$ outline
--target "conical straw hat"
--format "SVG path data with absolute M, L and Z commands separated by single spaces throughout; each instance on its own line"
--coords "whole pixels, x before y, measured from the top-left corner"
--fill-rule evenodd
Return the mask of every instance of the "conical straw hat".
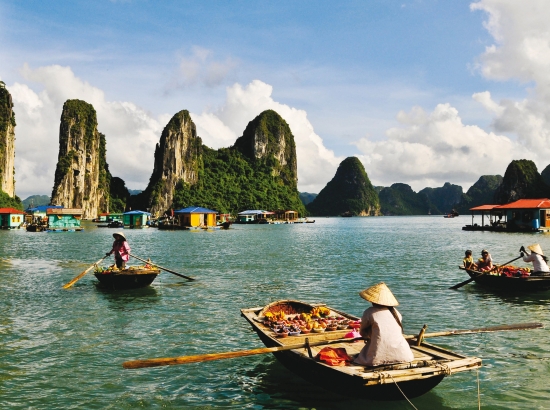
M 362 298 L 368 301 L 379 305 L 386 306 L 398 306 L 399 304 L 397 300 L 393 294 L 384 282 L 381 282 L 362 291 L 359 294 Z
M 527 249 L 531 250 L 531 251 L 541 255 L 544 255 L 542 250 L 539 244 L 533 244 L 527 247 L 529 248 Z
M 114 236 L 115 240 L 117 235 L 122 237 L 125 241 L 126 239 L 126 238 L 123 232 L 115 232 L 117 233 L 113 233 L 113 238 Z

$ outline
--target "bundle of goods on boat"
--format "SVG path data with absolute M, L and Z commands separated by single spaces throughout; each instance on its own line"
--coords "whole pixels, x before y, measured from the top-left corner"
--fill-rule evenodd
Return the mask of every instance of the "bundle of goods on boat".
M 330 315 L 330 310 L 325 307 L 314 307 L 310 313 L 303 313 L 287 316 L 284 311 L 268 312 L 265 314 L 263 324 L 271 329 L 277 337 L 297 336 L 301 334 L 318 333 L 349 329 L 355 329 L 360 327 L 360 320 L 354 320 L 338 315 Z

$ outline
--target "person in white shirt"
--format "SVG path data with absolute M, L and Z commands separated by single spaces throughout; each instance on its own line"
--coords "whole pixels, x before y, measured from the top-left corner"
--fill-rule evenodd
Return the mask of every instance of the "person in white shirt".
M 545 276 L 550 275 L 550 269 L 547 264 L 548 259 L 544 255 L 542 250 L 539 244 L 534 244 L 527 247 L 531 252 L 530 255 L 523 246 L 520 248 L 520 252 L 526 253 L 526 257 L 524 254 L 523 259 L 524 261 L 533 263 L 533 271 L 530 276 Z
M 375 366 L 395 363 L 410 362 L 415 358 L 408 343 L 403 335 L 403 330 L 401 322 L 402 316 L 394 307 L 399 304 L 386 284 L 382 282 L 360 292 L 360 296 L 366 300 L 372 302 L 373 306 L 365 310 L 361 320 L 360 333 L 362 337 L 366 339 L 366 343 L 354 361 L 355 364 L 367 366 Z

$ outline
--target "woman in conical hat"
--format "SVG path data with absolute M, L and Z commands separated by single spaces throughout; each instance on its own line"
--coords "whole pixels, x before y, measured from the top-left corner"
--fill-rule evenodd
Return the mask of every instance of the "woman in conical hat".
M 360 296 L 374 305 L 365 310 L 362 316 L 360 331 L 361 336 L 366 339 L 366 344 L 356 358 L 354 363 L 367 366 L 375 366 L 380 365 L 413 361 L 414 357 L 408 343 L 403 336 L 403 331 L 401 322 L 402 316 L 395 308 L 399 303 L 391 291 L 385 283 L 381 282 L 360 292 Z
M 545 276 L 550 275 L 550 269 L 547 264 L 547 259 L 544 255 L 542 250 L 539 244 L 533 244 L 527 247 L 531 252 L 530 255 L 523 246 L 520 248 L 520 252 L 523 252 L 527 255 L 522 257 L 525 262 L 533 262 L 533 271 L 530 276 Z
M 114 253 L 116 265 L 118 269 L 125 269 L 126 262 L 128 261 L 131 249 L 127 241 L 123 232 L 117 232 L 112 234 L 115 239 L 111 251 L 107 252 L 105 256 L 109 256 Z

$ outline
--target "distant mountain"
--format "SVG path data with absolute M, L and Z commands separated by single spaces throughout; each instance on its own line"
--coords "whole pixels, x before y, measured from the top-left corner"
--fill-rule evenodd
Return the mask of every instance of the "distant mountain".
M 128 191 L 130 194 L 131 195 L 137 195 L 141 193 L 142 192 L 144 191 L 142 190 L 136 190 L 128 189 Z
M 303 204 L 306 205 L 313 201 L 317 196 L 318 194 L 313 193 L 301 192 L 299 193 L 299 197 Z
M 306 206 L 308 210 L 312 215 L 333 216 L 339 215 L 343 213 L 350 213 L 353 215 L 363 216 L 380 214 L 380 205 L 378 196 L 360 160 L 355 157 L 347 157 L 339 166 L 334 177 L 321 191 L 313 201 Z
M 46 195 L 32 195 L 22 201 L 22 203 L 25 209 L 32 205 L 34 207 L 44 205 L 49 205 L 50 201 L 50 197 Z
M 387 216 L 396 215 L 427 215 L 431 208 L 426 195 L 415 193 L 409 185 L 401 183 L 396 183 L 387 188 L 382 189 L 379 194 L 382 214 Z
M 431 214 L 446 214 L 451 212 L 456 206 L 459 203 L 463 193 L 463 190 L 461 186 L 456 185 L 446 182 L 443 187 L 433 188 L 425 188 L 417 193 L 421 196 L 425 196 L 427 204 L 429 205 Z
M 497 189 L 501 184 L 503 180 L 503 177 L 499 175 L 485 175 L 480 177 L 478 181 L 473 185 L 469 189 L 464 195 L 463 193 L 459 204 L 455 207 L 459 213 L 467 213 L 469 209 L 477 206 L 489 204 L 494 204 L 494 196 Z
M 502 183 L 497 189 L 494 196 L 494 203 L 499 204 L 506 204 L 520 199 L 531 198 L 546 198 L 550 197 L 550 188 L 545 182 L 543 178 L 538 172 L 537 168 L 533 161 L 524 159 L 512 161 L 507 168 Z

